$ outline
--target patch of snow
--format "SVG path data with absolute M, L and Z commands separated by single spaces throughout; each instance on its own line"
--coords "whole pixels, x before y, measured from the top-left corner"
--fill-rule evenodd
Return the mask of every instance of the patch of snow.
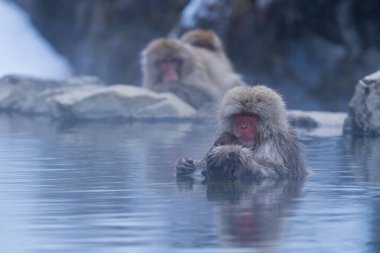
M 0 77 L 9 74 L 24 74 L 48 78 L 55 78 L 62 79 L 71 76 L 72 71 L 66 59 L 56 52 L 45 39 L 44 40 L 31 23 L 26 13 L 19 7 L 15 4 L 7 0 L 0 0 L 0 30 L 2 33 L 0 39 Z

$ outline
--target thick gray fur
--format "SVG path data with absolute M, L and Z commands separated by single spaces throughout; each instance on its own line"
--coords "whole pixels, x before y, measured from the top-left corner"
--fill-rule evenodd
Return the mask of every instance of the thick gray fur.
M 259 85 L 257 86 L 241 86 L 231 89 L 224 97 L 221 104 L 219 114 L 219 134 L 233 133 L 232 124 L 232 116 L 239 113 L 253 113 L 259 116 L 260 120 L 257 124 L 257 133 L 255 139 L 255 143 L 253 147 L 246 147 L 233 143 L 225 145 L 214 145 L 208 153 L 204 161 L 198 163 L 193 162 L 194 168 L 207 165 L 207 171 L 205 174 L 210 178 L 253 179 L 274 178 L 278 179 L 285 178 L 299 178 L 308 175 L 308 170 L 303 160 L 303 152 L 302 147 L 297 138 L 293 129 L 287 120 L 285 103 L 279 94 L 273 90 L 264 86 Z M 177 171 L 181 171 L 181 167 L 187 167 L 177 160 Z

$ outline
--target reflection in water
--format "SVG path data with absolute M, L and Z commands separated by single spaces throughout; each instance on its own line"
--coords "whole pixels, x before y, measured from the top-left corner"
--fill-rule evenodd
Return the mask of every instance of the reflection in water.
M 356 170 L 354 172 L 365 181 L 371 183 L 371 187 L 376 187 L 373 196 L 374 200 L 373 207 L 373 218 L 371 232 L 372 237 L 369 243 L 369 245 L 373 248 L 373 252 L 380 252 L 380 138 L 357 137 L 345 136 L 344 143 L 347 149 L 351 152 L 353 157 L 353 162 L 357 165 L 352 167 Z
M 292 213 L 292 200 L 299 195 L 303 182 L 299 181 L 265 181 L 257 185 L 254 183 L 241 183 L 235 182 L 219 184 L 210 184 L 207 188 L 207 195 L 209 200 L 213 200 L 220 204 L 220 239 L 223 245 L 244 247 L 270 245 L 279 240 L 284 222 L 284 218 L 287 214 Z
M 284 218 L 290 213 L 292 213 L 293 205 L 292 200 L 299 195 L 304 181 L 269 181 L 257 182 L 211 182 L 207 183 L 207 196 L 208 200 L 215 202 L 220 209 L 219 219 L 220 218 L 219 238 L 222 244 L 235 247 L 245 247 L 271 245 L 279 240 L 284 222 Z

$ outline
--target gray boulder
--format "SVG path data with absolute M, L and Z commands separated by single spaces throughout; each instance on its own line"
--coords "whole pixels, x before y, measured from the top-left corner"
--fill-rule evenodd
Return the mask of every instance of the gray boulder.
M 116 85 L 104 87 L 85 87 L 71 90 L 65 93 L 57 94 L 51 98 L 56 104 L 56 110 L 53 114 L 53 118 L 63 118 L 67 120 L 73 119 L 86 120 L 107 120 L 111 121 L 118 120 L 168 120 L 189 119 L 195 116 L 196 112 L 193 108 L 170 93 L 156 93 L 142 88 L 126 85 Z
M 96 120 L 118 121 L 123 120 L 146 120 L 189 119 L 195 117 L 196 112 L 193 108 L 170 93 L 157 93 L 133 86 L 125 85 L 120 85 L 106 86 L 102 81 L 95 77 L 78 77 L 62 81 L 41 79 L 24 76 L 5 76 L 0 81 L 0 112 L 5 113 L 13 113 L 31 116 L 43 116 L 52 118 L 61 121 Z
M 291 125 L 297 128 L 302 128 L 311 129 L 315 128 L 319 126 L 318 122 L 306 112 L 300 111 L 288 111 L 288 115 L 287 116 L 289 121 Z
M 62 94 L 73 89 L 81 89 L 87 87 L 99 87 L 104 85 L 99 78 L 86 76 L 69 79 L 65 81 L 61 81 L 37 78 L 28 76 L 16 75 L 9 75 L 0 79 L 0 111 L 4 113 L 15 113 L 38 116 L 51 116 L 55 106 L 55 102 L 51 98 L 57 95 Z
M 357 84 L 354 95 L 349 104 L 348 116 L 345 121 L 344 126 L 344 133 L 356 134 L 361 135 L 380 135 L 380 71 L 379 71 L 365 77 Z

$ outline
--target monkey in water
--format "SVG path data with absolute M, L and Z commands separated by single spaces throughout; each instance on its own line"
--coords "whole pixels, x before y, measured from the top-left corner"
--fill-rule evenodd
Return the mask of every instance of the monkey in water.
M 204 159 L 200 161 L 195 161 L 189 158 L 181 158 L 177 160 L 176 165 L 177 174 L 191 174 L 197 169 L 207 169 L 202 173 L 209 179 L 254 179 L 259 180 L 267 178 L 276 179 L 302 178 L 308 174 L 308 170 L 302 158 L 303 154 L 301 145 L 287 119 L 285 104 L 280 95 L 269 87 L 260 86 L 239 86 L 228 91 L 221 102 L 219 116 L 219 137 Z

